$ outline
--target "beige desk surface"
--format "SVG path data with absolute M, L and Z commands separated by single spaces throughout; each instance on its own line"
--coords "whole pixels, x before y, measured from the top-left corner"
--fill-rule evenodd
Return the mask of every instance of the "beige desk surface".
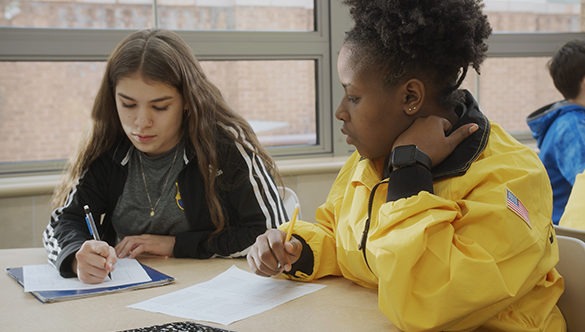
M 116 331 L 143 327 L 177 321 L 184 321 L 188 319 L 128 308 L 132 304 L 187 287 L 212 278 L 234 264 L 244 269 L 248 269 L 245 259 L 216 259 L 204 260 L 182 259 L 145 258 L 138 260 L 152 267 L 175 277 L 177 281 L 170 285 L 47 304 L 40 303 L 33 295 L 24 292 L 21 286 L 4 272 L 4 276 L 0 278 L 0 330 L 7 331 Z M 234 331 L 397 331 L 378 309 L 376 291 L 358 286 L 342 278 L 326 278 L 316 282 L 326 284 L 325 288 L 279 306 L 273 309 L 226 326 L 207 322 L 198 322 L 204 324 Z M 16 267 L 29 264 L 41 264 L 47 262 L 43 248 L 9 249 L 0 250 L 0 266 L 3 271 L 8 267 Z

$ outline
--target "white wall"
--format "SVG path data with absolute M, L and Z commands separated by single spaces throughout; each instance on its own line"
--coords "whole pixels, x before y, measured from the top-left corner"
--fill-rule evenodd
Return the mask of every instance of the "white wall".
M 51 211 L 50 202 L 52 189 L 58 180 L 57 176 L 52 176 L 47 181 L 47 177 L 37 177 L 37 183 L 31 177 L 27 182 L 22 179 L 0 179 L 0 249 L 13 248 L 42 247 L 42 233 L 49 220 Z M 284 184 L 294 190 L 298 194 L 304 221 L 314 221 L 314 214 L 317 207 L 324 201 L 335 178 L 345 158 L 321 158 L 317 159 L 278 161 L 279 170 L 283 178 Z

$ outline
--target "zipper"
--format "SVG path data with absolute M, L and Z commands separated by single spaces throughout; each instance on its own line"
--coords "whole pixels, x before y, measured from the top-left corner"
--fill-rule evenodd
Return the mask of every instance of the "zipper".
M 361 250 L 366 264 L 369 270 L 373 273 L 373 272 L 368 262 L 366 254 L 366 249 L 367 239 L 371 221 L 371 215 L 375 193 L 379 186 L 380 185 L 389 181 L 387 179 L 377 183 L 377 184 L 373 187 L 368 200 L 368 208 L 367 217 L 362 234 L 361 240 L 358 249 Z

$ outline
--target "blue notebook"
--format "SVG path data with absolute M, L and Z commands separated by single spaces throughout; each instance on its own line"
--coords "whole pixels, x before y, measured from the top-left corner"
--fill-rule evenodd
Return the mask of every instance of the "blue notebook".
M 174 277 L 169 276 L 141 263 L 141 265 L 148 274 L 151 279 L 150 281 L 101 288 L 77 290 L 43 291 L 39 291 L 31 292 L 38 300 L 44 303 L 48 303 L 87 297 L 100 295 L 128 290 L 147 288 L 169 284 L 174 282 Z M 10 277 L 14 278 L 20 285 L 24 287 L 23 267 L 16 267 L 14 268 L 7 268 L 6 271 Z

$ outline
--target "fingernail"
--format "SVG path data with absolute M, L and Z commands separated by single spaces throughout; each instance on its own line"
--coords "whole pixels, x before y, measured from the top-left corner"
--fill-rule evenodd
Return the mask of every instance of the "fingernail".
M 476 124 L 472 124 L 474 125 L 470 126 L 469 131 L 469 133 L 472 133 L 479 129 L 479 126 Z

